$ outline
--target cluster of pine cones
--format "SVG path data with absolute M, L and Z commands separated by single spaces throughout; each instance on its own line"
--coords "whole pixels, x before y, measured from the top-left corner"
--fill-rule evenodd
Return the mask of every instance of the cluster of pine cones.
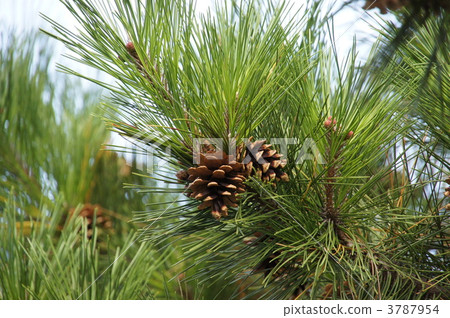
M 197 209 L 211 209 L 212 216 L 216 219 L 228 216 L 228 207 L 237 207 L 238 195 L 246 191 L 246 186 L 244 183 L 251 175 L 265 182 L 289 181 L 288 175 L 282 171 L 286 164 L 286 160 L 281 159 L 282 155 L 277 153 L 270 144 L 266 144 L 266 140 L 258 140 L 247 145 L 243 156 L 240 155 L 242 147 L 238 147 L 236 156 L 226 154 L 222 151 L 217 151 L 214 149 L 209 149 L 204 153 L 200 153 L 200 161 L 198 165 L 187 170 L 182 170 L 177 173 L 177 178 L 183 182 L 187 182 L 188 196 L 194 199 L 202 201 Z
M 402 8 L 405 6 L 410 7 L 414 10 L 421 9 L 428 13 L 435 12 L 433 13 L 438 13 L 441 8 L 448 12 L 450 9 L 450 0 L 366 0 L 366 2 L 362 9 L 369 10 L 375 8 L 379 8 L 381 14 L 386 14 L 390 10 L 394 11 Z

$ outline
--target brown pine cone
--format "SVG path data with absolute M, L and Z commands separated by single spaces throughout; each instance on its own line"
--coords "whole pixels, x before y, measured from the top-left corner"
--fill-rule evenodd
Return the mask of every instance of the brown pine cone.
M 446 187 L 448 188 L 445 188 L 444 196 L 449 197 L 450 197 L 450 187 Z
M 401 8 L 409 3 L 409 1 L 407 0 L 367 0 L 364 6 L 363 7 L 364 10 L 368 10 L 376 8 L 379 8 L 381 14 L 385 14 L 390 10 L 396 10 Z
M 275 149 L 271 149 L 272 145 L 266 144 L 266 140 L 258 140 L 247 145 L 247 153 L 243 161 L 247 171 L 250 171 L 250 174 L 256 176 L 265 182 L 274 180 L 279 181 L 289 181 L 289 176 L 281 170 L 286 166 L 286 160 L 280 158 L 284 155 L 277 153 Z
M 192 198 L 203 201 L 197 208 L 201 210 L 207 208 L 211 208 L 211 212 L 214 218 L 218 219 L 228 216 L 228 207 L 237 207 L 237 194 L 245 192 L 245 187 L 243 183 L 246 178 L 245 172 L 243 164 L 236 161 L 234 157 L 227 155 L 222 152 L 213 152 L 215 153 L 200 154 L 200 163 L 198 167 L 192 167 L 187 170 L 189 184 L 188 189 L 192 192 L 188 195 Z
M 181 181 L 184 181 L 188 179 L 189 175 L 187 171 L 185 170 L 181 170 L 176 173 L 176 175 L 177 179 Z
M 86 219 L 87 223 L 87 233 L 89 238 L 92 238 L 94 220 L 94 216 L 96 216 L 95 225 L 100 228 L 107 229 L 112 228 L 112 222 L 108 215 L 104 215 L 104 209 L 100 205 L 96 204 L 94 205 L 86 202 L 82 208 L 78 216 Z M 71 209 L 69 213 L 71 217 L 76 209 Z
M 381 14 L 386 14 L 390 10 L 394 11 L 402 8 L 406 6 L 413 10 L 422 10 L 427 13 L 433 13 L 438 14 L 441 9 L 448 12 L 450 9 L 450 1 L 446 0 L 374 0 L 366 0 L 366 2 L 362 9 L 368 10 L 376 8 L 379 8 Z

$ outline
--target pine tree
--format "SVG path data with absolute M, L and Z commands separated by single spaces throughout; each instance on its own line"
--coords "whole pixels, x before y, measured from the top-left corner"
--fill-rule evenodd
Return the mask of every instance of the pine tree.
M 289 3 L 229 1 L 217 6 L 215 11 L 198 17 L 191 2 L 179 1 L 116 1 L 99 5 L 94 0 L 62 1 L 81 24 L 83 32 L 74 33 L 52 20 L 55 34 L 74 54 L 75 60 L 104 72 L 116 79 L 114 83 L 90 80 L 108 89 L 104 119 L 112 130 L 133 139 L 168 163 L 152 176 L 168 185 L 146 188 L 147 192 L 180 194 L 177 201 L 170 201 L 162 208 L 136 213 L 135 221 L 148 224 L 140 232 L 146 239 L 168 247 L 181 240 L 183 248 L 182 260 L 205 266 L 185 273 L 186 282 L 224 281 L 236 290 L 229 297 L 277 299 L 445 299 L 450 293 L 448 263 L 448 213 L 442 183 L 449 174 L 448 157 L 449 144 L 445 137 L 448 126 L 447 118 L 431 118 L 443 128 L 433 129 L 426 117 L 419 128 L 411 116 L 417 102 L 422 110 L 436 106 L 433 76 L 426 96 L 417 99 L 417 84 L 413 78 L 425 75 L 420 62 L 410 58 L 413 53 L 404 50 L 404 64 L 387 63 L 381 72 L 368 72 L 366 67 L 357 64 L 355 46 L 343 62 L 338 60 L 334 41 L 330 46 L 322 27 L 328 21 L 320 16 L 320 4 L 292 15 Z M 278 153 L 288 160 L 278 172 L 279 158 Z M 69 68 L 61 67 L 67 72 L 82 76 Z M 375 42 L 374 53 L 381 44 Z
M 122 188 L 124 183 L 138 183 L 149 187 L 154 183 L 131 174 L 131 168 L 117 153 L 104 150 L 103 144 L 109 141 L 110 135 L 99 118 L 92 115 L 98 104 L 97 93 L 89 92 L 83 95 L 73 81 L 60 74 L 51 74 L 50 64 L 52 43 L 42 35 L 32 33 L 23 35 L 0 34 L 5 45 L 0 48 L 0 299 L 117 299 L 180 298 L 177 283 L 166 283 L 173 274 L 167 270 L 166 262 L 175 255 L 173 247 L 160 253 L 152 243 L 138 241 L 137 224 L 130 223 L 131 211 L 144 208 L 143 196 Z M 158 202 L 156 195 L 146 196 L 146 203 Z

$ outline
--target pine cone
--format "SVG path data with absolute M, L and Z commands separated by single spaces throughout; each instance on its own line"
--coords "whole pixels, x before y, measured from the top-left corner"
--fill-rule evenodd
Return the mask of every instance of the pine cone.
M 111 229 L 112 225 L 111 219 L 103 213 L 103 208 L 97 204 L 93 205 L 87 202 L 82 208 L 78 216 L 87 219 L 87 230 L 88 238 L 92 238 L 94 219 L 95 214 L 96 216 L 96 226 L 100 228 L 107 229 Z M 70 216 L 74 215 L 75 209 L 70 209 Z
M 388 11 L 388 9 L 394 11 L 402 8 L 406 6 L 413 10 L 422 10 L 427 13 L 433 13 L 438 14 L 441 9 L 448 12 L 450 9 L 450 2 L 447 0 L 374 0 L 366 0 L 366 2 L 362 9 L 369 10 L 375 8 L 379 8 L 381 14 L 386 14 Z
M 177 172 L 176 175 L 177 178 L 180 182 L 185 181 L 188 179 L 189 175 L 187 171 L 185 170 L 181 170 Z
M 444 196 L 449 197 L 450 197 L 450 187 L 446 187 L 448 188 L 445 188 Z
M 367 0 L 364 6 L 363 7 L 364 10 L 369 10 L 375 8 L 379 8 L 381 14 L 386 14 L 388 10 L 396 10 L 401 8 L 409 3 L 409 1 L 407 0 L 374 0 L 376 1 L 371 0 Z
M 265 182 L 274 180 L 279 181 L 289 181 L 288 175 L 284 172 L 282 170 L 286 164 L 286 160 L 282 159 L 281 160 L 282 154 L 278 154 L 276 150 L 270 148 L 273 146 L 269 144 L 265 144 L 266 140 L 258 140 L 247 145 L 247 154 L 244 159 L 244 163 L 246 167 L 246 170 L 251 172 L 251 175 L 255 175 L 263 181 Z
M 236 161 L 234 157 L 227 155 L 222 152 L 216 152 L 214 153 L 200 154 L 200 163 L 198 167 L 190 167 L 187 172 L 189 176 L 187 180 L 190 182 L 188 189 L 192 192 L 188 195 L 195 199 L 203 201 L 197 209 L 201 209 L 211 208 L 211 212 L 214 218 L 218 219 L 228 216 L 228 207 L 237 207 L 237 194 L 245 192 L 245 187 L 243 183 L 246 179 L 244 165 Z

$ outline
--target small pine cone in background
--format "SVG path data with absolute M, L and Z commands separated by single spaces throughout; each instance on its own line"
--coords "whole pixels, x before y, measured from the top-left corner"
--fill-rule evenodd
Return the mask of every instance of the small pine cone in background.
M 445 188 L 444 196 L 449 197 L 450 197 L 450 187 L 446 187 L 448 188 Z
M 450 187 L 446 187 L 445 189 L 444 196 L 449 197 L 450 197 Z M 449 186 L 450 184 L 450 176 L 444 180 Z
M 379 8 L 381 14 L 385 14 L 390 10 L 397 10 L 401 8 L 409 3 L 409 0 L 367 0 L 364 6 L 363 7 L 364 10 L 368 10 L 376 8 Z
M 200 154 L 200 164 L 196 167 L 189 168 L 187 172 L 189 185 L 188 189 L 192 192 L 188 195 L 192 198 L 203 201 L 198 207 L 199 210 L 210 208 L 213 217 L 217 219 L 228 216 L 228 207 L 237 207 L 237 194 L 245 192 L 245 187 L 243 183 L 246 178 L 245 168 L 243 164 L 236 161 L 234 156 L 227 155 L 223 152 L 210 152 L 212 153 Z
M 266 144 L 266 140 L 258 140 L 247 145 L 247 152 L 244 161 L 247 171 L 256 176 L 265 182 L 274 180 L 279 181 L 289 181 L 289 175 L 281 170 L 286 166 L 286 160 L 280 158 L 284 155 L 277 153 L 275 149 L 271 149 L 272 145 Z
M 427 13 L 432 13 L 438 14 L 440 11 L 442 9 L 448 12 L 450 9 L 450 0 L 374 0 L 366 0 L 365 6 L 361 7 L 365 10 L 371 10 L 369 9 L 379 8 L 381 14 L 386 14 L 390 10 L 394 11 L 402 8 L 406 6 L 413 10 L 422 10 Z
M 448 13 L 450 10 L 450 1 L 448 0 L 410 0 L 411 6 L 412 7 L 416 9 L 423 9 L 426 13 L 430 13 L 439 14 L 440 10 L 442 9 Z
M 86 219 L 87 223 L 87 227 L 88 231 L 87 232 L 88 238 L 92 237 L 94 221 L 94 216 L 96 216 L 95 225 L 99 228 L 108 229 L 112 228 L 112 223 L 110 218 L 106 215 L 104 215 L 104 210 L 101 206 L 97 204 L 93 205 L 87 202 L 82 208 L 78 216 Z M 71 217 L 75 213 L 75 209 L 71 209 L 69 213 Z

